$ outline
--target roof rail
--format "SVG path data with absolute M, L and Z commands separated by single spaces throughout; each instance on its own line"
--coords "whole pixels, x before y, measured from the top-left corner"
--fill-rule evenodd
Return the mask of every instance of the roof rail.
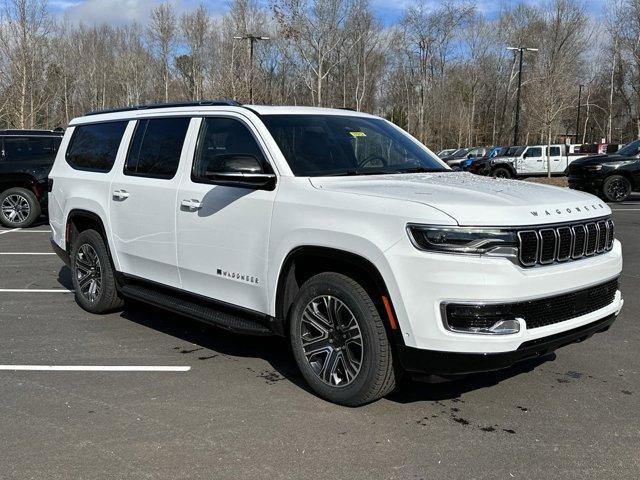
M 61 129 L 62 130 L 27 129 L 5 129 L 0 131 L 0 135 L 5 136 L 43 136 L 62 135 L 65 131 Z
M 190 101 L 166 103 L 158 103 L 132 106 L 128 107 L 92 111 L 85 113 L 85 116 L 97 115 L 100 114 L 122 112 L 138 110 L 178 107 L 203 106 L 242 106 L 239 102 L 229 99 L 219 99 L 217 100 L 210 100 Z

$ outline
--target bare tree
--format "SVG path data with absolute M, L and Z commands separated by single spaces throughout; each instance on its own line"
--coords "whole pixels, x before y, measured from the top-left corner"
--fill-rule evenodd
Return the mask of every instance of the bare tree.
M 154 54 L 161 67 L 165 102 L 169 101 L 169 88 L 171 77 L 171 63 L 175 49 L 177 38 L 177 32 L 176 17 L 173 8 L 170 3 L 163 3 L 152 9 L 150 24 L 148 30 L 149 43 Z

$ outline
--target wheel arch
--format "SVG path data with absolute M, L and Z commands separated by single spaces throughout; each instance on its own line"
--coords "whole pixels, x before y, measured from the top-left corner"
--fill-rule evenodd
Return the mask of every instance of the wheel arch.
M 40 191 L 38 179 L 34 176 L 27 173 L 14 173 L 7 175 L 3 174 L 0 183 L 0 193 L 1 193 L 11 188 L 24 188 L 34 193 L 39 201 L 40 200 L 43 192 Z
M 496 169 L 500 168 L 504 168 L 508 170 L 510 170 L 509 171 L 513 177 L 517 177 L 517 173 L 515 169 L 512 164 L 508 163 L 504 162 L 506 163 L 500 163 L 496 164 L 491 167 L 491 173 L 493 173 Z
M 296 295 L 302 285 L 306 280 L 319 273 L 326 272 L 342 273 L 360 283 L 371 297 L 385 323 L 388 331 L 400 338 L 400 329 L 386 283 L 380 271 L 371 261 L 360 255 L 344 250 L 328 247 L 308 245 L 302 245 L 294 248 L 286 255 L 278 274 L 275 292 L 275 309 L 276 317 L 282 321 L 284 334 L 288 324 L 290 310 Z

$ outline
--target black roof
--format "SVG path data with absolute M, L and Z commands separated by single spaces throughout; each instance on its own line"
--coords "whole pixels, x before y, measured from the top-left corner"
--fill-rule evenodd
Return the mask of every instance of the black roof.
M 217 100 L 206 100 L 181 102 L 163 103 L 158 103 L 118 108 L 92 111 L 85 113 L 85 116 L 95 115 L 109 113 L 122 112 L 138 110 L 156 109 L 161 108 L 200 106 L 242 106 L 239 102 L 229 99 L 219 99 Z
M 64 129 L 60 128 L 56 128 L 55 130 L 46 130 L 24 129 L 10 129 L 0 130 L 0 136 L 62 136 L 64 133 Z

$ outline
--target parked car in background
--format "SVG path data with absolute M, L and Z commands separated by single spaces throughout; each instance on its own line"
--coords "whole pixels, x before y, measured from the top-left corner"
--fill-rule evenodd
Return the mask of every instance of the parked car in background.
M 613 154 L 587 156 L 572 162 L 567 170 L 568 180 L 570 188 L 589 192 L 598 195 L 605 200 L 611 202 L 619 202 L 628 199 L 632 192 L 640 190 L 640 139 L 630 143 Z
M 484 173 L 496 177 L 503 178 L 507 178 L 542 175 L 547 175 L 550 167 L 551 175 L 563 175 L 568 165 L 579 157 L 569 155 L 566 145 L 562 144 L 548 145 L 537 145 L 522 147 L 511 147 L 507 153 L 503 156 L 491 159 L 484 169 Z M 548 150 L 550 159 L 547 156 L 547 150 Z
M 471 147 L 473 148 L 462 149 L 460 150 L 465 150 L 456 156 L 446 157 L 442 159 L 453 169 L 457 170 L 461 170 L 461 164 L 465 162 L 470 159 L 480 158 L 486 154 L 488 150 L 487 147 Z
M 0 130 L 0 143 L 1 147 L 0 164 L 0 224 L 10 228 L 20 228 L 29 226 L 40 217 L 42 212 L 46 212 L 47 194 L 47 176 L 52 166 L 64 131 L 60 129 L 55 131 L 43 130 Z
M 441 158 L 449 156 L 454 153 L 457 149 L 444 149 L 437 153 L 437 156 Z
M 611 154 L 616 153 L 619 149 L 623 147 L 624 145 L 612 143 L 606 143 L 602 142 L 599 143 L 582 144 L 579 149 L 579 153 L 583 156 L 587 154 Z
M 506 151 L 508 147 L 493 146 L 488 148 L 486 154 L 478 157 L 472 157 L 467 159 L 460 163 L 459 170 L 466 171 L 471 171 L 474 163 L 480 162 L 484 160 L 487 160 L 503 155 Z

